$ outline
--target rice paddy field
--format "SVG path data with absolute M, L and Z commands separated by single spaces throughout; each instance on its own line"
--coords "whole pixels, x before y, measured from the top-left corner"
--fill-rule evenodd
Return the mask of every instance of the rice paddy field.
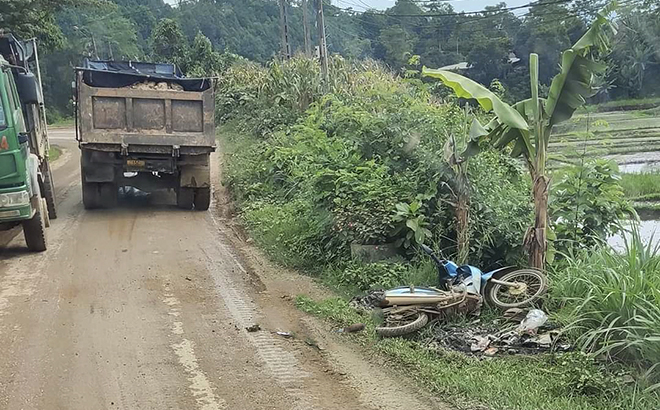
M 609 111 L 618 107 L 606 107 L 592 106 L 575 115 L 573 119 L 556 127 L 550 147 L 552 168 L 558 168 L 564 164 L 580 162 L 581 158 L 605 157 L 617 162 L 622 173 L 622 184 L 627 196 L 643 218 L 660 219 L 660 99 L 651 101 L 643 100 L 636 106 L 633 101 L 626 103 L 625 110 Z

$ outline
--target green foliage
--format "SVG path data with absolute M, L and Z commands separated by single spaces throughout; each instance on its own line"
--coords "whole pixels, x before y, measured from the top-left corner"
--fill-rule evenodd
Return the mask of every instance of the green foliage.
M 151 47 L 153 54 L 152 54 L 156 61 L 169 62 L 173 63 L 180 67 L 186 66 L 188 58 L 187 41 L 178 22 L 170 18 L 166 18 L 159 21 L 151 33 L 150 38 Z
M 295 302 L 297 307 L 303 311 L 332 321 L 342 327 L 365 321 L 365 317 L 357 313 L 354 309 L 350 307 L 347 301 L 340 298 L 330 298 L 317 302 L 310 298 L 302 295 L 298 295 Z
M 56 20 L 56 14 L 63 9 L 88 5 L 95 2 L 92 0 L 0 0 L 0 9 L 2 12 L 0 15 L 0 28 L 8 30 L 25 39 L 37 37 L 44 48 L 41 52 L 51 49 L 61 48 L 64 44 L 65 40 L 61 29 Z
M 619 220 L 634 213 L 619 182 L 620 178 L 617 165 L 610 161 L 602 159 L 592 159 L 577 165 L 565 167 L 559 170 L 552 187 L 549 207 L 553 228 L 557 237 L 556 248 L 560 251 L 576 247 L 590 247 L 599 244 L 609 236 L 619 230 Z
M 269 255 L 274 260 L 286 266 L 313 270 L 318 267 L 318 262 L 325 260 L 327 256 L 322 245 L 330 226 L 331 220 L 329 215 L 318 209 L 309 201 L 301 199 L 279 203 L 275 202 L 255 201 L 248 204 L 243 208 L 242 213 L 248 229 L 258 243 Z
M 102 1 L 88 1 L 76 7 L 61 7 L 55 16 L 63 38 L 57 50 L 40 49 L 41 67 L 46 106 L 51 114 L 56 110 L 57 116 L 70 117 L 73 113 L 71 84 L 75 79 L 72 67 L 81 66 L 85 58 L 95 59 L 140 60 L 145 57 L 145 50 L 140 44 L 136 27 L 133 21 L 123 15 L 121 7 L 112 2 Z
M 222 54 L 214 50 L 210 40 L 199 31 L 190 45 L 186 39 L 177 21 L 167 18 L 159 21 L 152 33 L 150 41 L 153 52 L 152 58 L 158 61 L 174 63 L 189 77 L 216 77 L 222 75 L 230 66 L 238 61 L 240 57 L 230 53 Z
M 494 151 L 485 151 L 470 160 L 469 177 L 471 184 L 470 247 L 469 262 L 478 266 L 507 265 L 524 265 L 523 237 L 526 229 L 533 220 L 533 210 L 529 195 L 530 183 L 523 173 L 522 164 L 505 155 Z
M 595 361 L 593 357 L 582 352 L 571 352 L 569 353 L 551 358 L 552 363 L 563 368 L 564 376 L 557 388 L 558 394 L 565 395 L 569 395 L 574 394 L 607 398 L 612 398 L 619 392 L 617 388 L 617 383 L 620 383 L 620 378 L 611 373 L 607 372 L 603 364 Z
M 429 94 L 393 77 L 371 63 L 353 64 L 334 58 L 331 65 L 334 81 L 327 86 L 332 92 L 324 95 L 321 86 L 305 96 L 296 90 L 311 81 L 306 78 L 321 75 L 300 56 L 287 62 L 275 62 L 265 68 L 251 64 L 240 64 L 230 68 L 220 81 L 218 97 L 218 118 L 232 118 L 241 130 L 257 136 L 231 138 L 241 147 L 229 152 L 227 181 L 240 200 L 274 201 L 279 204 L 298 198 L 307 198 L 332 217 L 332 228 L 326 237 L 318 237 L 318 249 L 334 249 L 331 259 L 346 260 L 350 243 L 377 244 L 394 240 L 400 243 L 435 243 L 444 248 L 455 249 L 454 214 L 446 204 L 449 193 L 445 187 L 453 184 L 447 163 L 442 158 L 447 136 L 464 128 L 464 119 L 456 106 L 428 104 Z M 520 168 L 499 153 L 486 152 L 475 158 L 474 177 L 485 182 L 475 182 L 478 200 L 473 253 L 474 262 L 500 263 L 519 259 L 520 235 L 529 217 L 529 201 L 525 192 L 525 180 L 520 175 Z M 396 216 L 396 204 L 409 204 L 407 209 Z M 309 108 L 304 112 L 300 101 L 308 101 Z M 278 79 L 284 71 L 288 72 L 286 81 Z M 266 103 L 273 100 L 278 101 L 277 105 Z
M 396 209 L 393 218 L 394 222 L 396 222 L 398 226 L 394 234 L 402 232 L 406 234 L 396 242 L 399 246 L 403 244 L 404 248 L 409 248 L 413 245 L 419 245 L 424 244 L 425 240 L 433 235 L 428 228 L 429 224 L 426 217 L 422 212 L 422 206 L 417 200 L 409 204 L 405 203 L 400 203 L 396 204 Z
M 361 291 L 372 289 L 389 289 L 398 286 L 405 285 L 408 273 L 408 266 L 401 263 L 383 262 L 364 264 L 357 262 L 351 262 L 345 267 L 336 271 L 331 280 L 340 286 L 352 288 Z
M 506 9 L 504 4 L 489 6 L 479 14 L 460 14 L 450 5 L 438 1 L 414 3 L 402 1 L 385 11 L 360 12 L 326 4 L 326 20 L 330 53 L 350 58 L 374 58 L 384 62 L 397 72 L 404 68 L 410 56 L 419 55 L 421 65 L 440 67 L 465 61 L 470 68 L 464 72 L 471 78 L 486 85 L 497 78 L 507 90 L 506 99 L 513 101 L 528 98 L 528 55 L 533 52 L 540 55 L 539 82 L 547 86 L 558 71 L 557 60 L 562 52 L 586 32 L 586 22 L 593 21 L 604 2 L 579 0 L 560 4 L 534 4 L 523 17 Z M 200 32 L 206 37 L 214 50 L 222 55 L 238 55 L 264 64 L 279 52 L 279 9 L 275 1 L 266 0 L 184 1 L 174 7 L 161 0 L 2 0 L 0 26 L 14 31 L 25 38 L 37 36 L 42 46 L 42 51 L 67 48 L 67 43 L 85 42 L 84 50 L 75 49 L 72 57 L 53 59 L 53 66 L 63 67 L 64 72 L 50 83 L 57 95 L 46 93 L 47 99 L 61 111 L 70 110 L 66 107 L 71 76 L 70 65 L 77 65 L 93 48 L 90 32 L 96 36 L 98 53 L 101 58 L 110 58 L 110 47 L 114 58 L 149 59 L 160 55 L 165 50 L 152 50 L 152 38 L 161 19 L 172 19 L 181 28 L 182 41 L 169 44 L 191 44 Z M 623 2 L 616 15 L 626 29 L 619 31 L 613 44 L 613 51 L 607 59 L 610 69 L 602 80 L 608 85 L 594 101 L 601 102 L 611 99 L 654 95 L 660 84 L 660 66 L 657 53 L 652 52 L 660 36 L 657 11 L 650 2 Z M 302 7 L 289 7 L 290 39 L 295 54 L 303 50 Z M 61 13 L 85 15 L 90 8 L 95 8 L 94 23 L 81 24 L 61 19 Z M 73 25 L 90 29 L 84 33 L 70 33 Z M 429 15 L 427 17 L 396 17 L 391 14 Z M 134 48 L 139 52 L 129 54 L 117 50 Z M 312 43 L 319 43 L 313 29 Z M 117 13 L 108 11 L 114 5 Z
M 424 340 L 420 341 L 401 338 L 379 339 L 373 330 L 375 320 L 359 314 L 343 299 L 333 298 L 317 301 L 305 296 L 298 296 L 295 303 L 303 311 L 328 320 L 337 328 L 361 322 L 366 323 L 366 331 L 350 336 L 353 340 L 386 357 L 392 365 L 397 366 L 450 405 L 460 408 L 478 408 L 487 407 L 494 410 L 527 409 L 552 410 L 600 410 L 604 409 L 647 410 L 656 409 L 659 398 L 654 392 L 646 391 L 637 384 L 625 384 L 621 373 L 610 371 L 600 362 L 579 353 L 536 356 L 506 356 L 485 360 L 435 348 Z
M 605 246 L 586 252 L 567 256 L 564 267 L 556 272 L 553 279 L 552 296 L 563 303 L 559 315 L 570 325 L 567 332 L 578 336 L 578 347 L 596 355 L 606 355 L 626 362 L 650 366 L 660 361 L 660 260 L 659 251 L 652 238 L 647 245 L 643 243 L 635 225 L 627 238 L 625 250 L 618 253 Z M 660 375 L 656 373 L 649 378 L 657 383 L 660 379 Z

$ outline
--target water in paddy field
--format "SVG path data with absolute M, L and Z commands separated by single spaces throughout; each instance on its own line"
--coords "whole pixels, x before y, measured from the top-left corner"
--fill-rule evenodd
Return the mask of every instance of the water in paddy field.
M 620 172 L 625 173 L 641 173 L 656 172 L 660 171 L 660 161 L 655 161 L 651 162 L 631 163 L 620 164 L 619 167 Z
M 658 213 L 655 212 L 654 219 L 643 220 L 639 221 L 639 233 L 644 244 L 652 243 L 654 247 L 660 245 L 660 222 Z M 611 236 L 608 240 L 608 243 L 614 250 L 621 251 L 625 250 L 625 240 L 630 238 L 630 231 Z M 633 222 L 623 222 L 624 229 L 630 230 Z

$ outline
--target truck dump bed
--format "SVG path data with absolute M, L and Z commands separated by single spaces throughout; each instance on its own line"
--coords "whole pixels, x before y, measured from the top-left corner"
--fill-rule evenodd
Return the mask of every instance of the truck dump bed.
M 214 105 L 212 82 L 208 79 L 189 79 L 181 77 L 173 65 L 144 63 L 96 61 L 87 61 L 84 67 L 77 69 L 78 139 L 82 146 L 105 151 L 160 152 L 174 149 L 183 153 L 190 152 L 211 151 L 215 148 Z

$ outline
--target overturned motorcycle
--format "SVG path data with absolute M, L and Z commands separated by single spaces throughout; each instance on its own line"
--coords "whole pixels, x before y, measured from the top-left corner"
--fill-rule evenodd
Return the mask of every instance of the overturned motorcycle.
M 517 269 L 509 266 L 484 273 L 474 266 L 466 265 L 459 266 L 453 262 L 440 258 L 428 247 L 422 244 L 421 249 L 432 258 L 438 270 L 438 288 L 408 287 L 400 287 L 386 291 L 380 305 L 383 307 L 384 319 L 383 326 L 376 328 L 376 332 L 383 337 L 395 337 L 414 332 L 426 326 L 430 319 L 439 319 L 458 313 L 470 313 L 479 309 L 484 298 L 489 305 L 503 310 L 524 307 L 532 305 L 541 298 L 547 289 L 547 277 L 541 272 L 534 269 Z

